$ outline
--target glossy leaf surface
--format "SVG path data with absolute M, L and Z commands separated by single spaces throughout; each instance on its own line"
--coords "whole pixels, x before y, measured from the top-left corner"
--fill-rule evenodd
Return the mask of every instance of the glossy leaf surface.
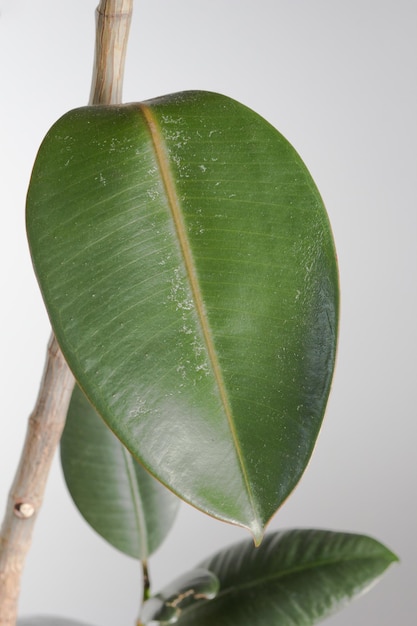
M 214 572 L 220 581 L 220 590 L 215 599 L 189 608 L 179 617 L 178 626 L 258 626 L 311 626 L 344 605 L 354 597 L 364 591 L 379 578 L 391 563 L 397 560 L 394 554 L 375 540 L 364 536 L 316 530 L 294 530 L 267 535 L 257 550 L 250 541 L 243 542 L 220 552 L 200 565 Z
M 145 560 L 153 553 L 163 540 L 171 527 L 181 501 L 153 478 L 130 454 L 99 417 L 77 385 L 72 396 L 61 444 L 61 457 L 64 474 L 69 490 L 76 505 L 89 524 L 113 546 L 133 557 Z
M 213 599 L 217 594 L 219 590 L 219 582 L 216 576 L 211 572 L 205 569 L 200 568 L 187 573 L 183 575 L 160 592 L 145 602 L 142 608 L 140 620 L 144 624 L 153 622 L 170 623 L 175 623 L 181 615 L 183 611 L 200 602 Z
M 259 542 L 264 525 L 298 482 L 311 454 L 324 412 L 333 371 L 337 328 L 338 290 L 336 260 L 327 216 L 317 189 L 297 153 L 278 132 L 254 112 L 226 97 L 204 92 L 184 92 L 144 103 L 112 107 L 86 107 L 68 113 L 51 129 L 39 151 L 28 192 L 27 227 L 33 261 L 55 333 L 68 362 L 87 397 L 120 438 L 160 480 L 186 500 L 210 515 L 248 527 Z

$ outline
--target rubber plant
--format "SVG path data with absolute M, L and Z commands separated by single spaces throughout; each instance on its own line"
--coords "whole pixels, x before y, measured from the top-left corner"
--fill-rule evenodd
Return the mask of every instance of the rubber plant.
M 200 91 L 175 93 L 145 102 L 122 104 L 122 77 L 133 0 L 102 0 L 97 11 L 96 59 L 90 104 L 67 113 L 50 129 L 36 157 L 27 198 L 27 231 L 34 267 L 53 329 L 44 376 L 3 524 L 0 548 L 0 625 L 16 624 L 20 572 L 41 500 L 50 462 L 67 418 L 61 446 L 62 465 L 70 493 L 84 517 L 109 543 L 143 563 L 143 602 L 136 625 L 177 622 L 181 626 L 266 626 L 306 626 L 318 622 L 371 584 L 397 557 L 370 537 L 319 530 L 288 530 L 264 534 L 265 526 L 298 482 L 312 454 L 327 402 L 335 360 L 338 320 L 338 273 L 331 228 L 319 193 L 300 157 L 284 137 L 259 115 L 224 95 Z M 150 584 L 147 560 L 169 532 L 181 498 L 207 514 L 247 528 L 253 538 L 213 555 L 157 593 Z M 71 618 L 31 618 L 18 620 L 20 626 L 76 626 Z

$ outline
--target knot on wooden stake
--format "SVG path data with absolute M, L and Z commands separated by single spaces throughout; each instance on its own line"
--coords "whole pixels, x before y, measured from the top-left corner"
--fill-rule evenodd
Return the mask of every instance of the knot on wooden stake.
M 35 512 L 35 508 L 33 504 L 27 501 L 18 501 L 14 506 L 14 513 L 18 518 L 23 519 L 27 519 L 31 517 Z

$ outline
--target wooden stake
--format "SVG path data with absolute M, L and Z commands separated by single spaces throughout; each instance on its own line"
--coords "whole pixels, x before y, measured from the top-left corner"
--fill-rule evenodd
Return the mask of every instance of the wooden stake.
M 53 334 L 48 346 L 46 363 L 38 397 L 34 410 L 29 419 L 26 437 L 19 464 L 9 495 L 5 516 L 0 535 L 0 626 L 14 626 L 17 618 L 17 610 L 20 587 L 20 580 L 26 556 L 30 546 L 34 525 L 42 502 L 47 479 L 54 454 L 61 436 L 74 383 L 73 377 L 64 359 Z
M 17 618 L 20 582 L 26 556 L 30 546 L 34 526 L 42 501 L 51 464 L 63 430 L 74 383 L 74 378 L 67 365 L 53 334 L 49 343 L 44 372 L 36 405 L 29 419 L 26 437 L 20 460 L 9 495 L 6 511 L 0 534 L 0 626 L 15 626 Z M 122 102 L 122 92 L 125 56 L 134 0 L 101 0 L 97 9 L 95 58 L 90 99 L 90 104 L 116 104 Z
M 122 94 L 125 58 L 134 0 L 101 0 L 96 12 L 96 46 L 93 75 L 90 99 L 90 104 L 117 104 L 122 102 Z

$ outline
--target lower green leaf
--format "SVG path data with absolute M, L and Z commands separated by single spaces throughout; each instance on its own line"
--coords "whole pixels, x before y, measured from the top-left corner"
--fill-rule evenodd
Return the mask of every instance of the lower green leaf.
M 61 458 L 65 479 L 74 502 L 87 522 L 105 539 L 116 548 L 133 557 L 144 561 L 158 548 L 173 524 L 179 505 L 181 501 L 150 475 L 131 455 L 100 418 L 77 385 L 72 396 L 61 444 Z
M 364 591 L 379 578 L 391 563 L 398 560 L 394 554 L 374 539 L 359 535 L 318 530 L 290 530 L 267 535 L 260 548 L 254 548 L 253 543 L 249 541 L 242 542 L 220 552 L 199 565 L 213 572 L 219 579 L 220 591 L 213 600 L 194 605 L 183 612 L 178 622 L 182 626 L 262 626 L 310 626 L 327 616 L 358 594 Z

